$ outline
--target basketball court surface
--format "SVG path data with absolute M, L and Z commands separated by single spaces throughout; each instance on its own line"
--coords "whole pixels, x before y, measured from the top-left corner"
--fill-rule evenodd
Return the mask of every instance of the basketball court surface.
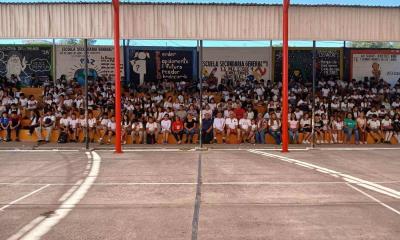
M 111 149 L 99 149 L 87 151 L 72 147 L 63 149 L 41 148 L 36 149 L 26 148 L 0 150 L 0 239 L 248 239 L 302 239 L 306 240 L 339 239 L 400 239 L 400 148 L 368 148 L 364 146 L 359 148 L 321 148 L 313 150 L 304 148 L 293 149 L 287 154 L 282 154 L 279 149 L 223 148 L 200 151 L 173 148 L 155 149 L 130 149 L 121 154 L 114 154 Z

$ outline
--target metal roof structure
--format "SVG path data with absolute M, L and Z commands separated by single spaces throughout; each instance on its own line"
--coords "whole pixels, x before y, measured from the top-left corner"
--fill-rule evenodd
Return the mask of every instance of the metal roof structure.
M 281 26 L 282 14 L 282 6 L 278 4 L 261 3 L 253 1 L 242 2 L 195 2 L 181 3 L 161 1 L 131 1 L 122 1 L 120 8 L 121 37 L 125 39 L 183 39 L 194 40 L 198 39 L 209 40 L 278 40 L 282 38 Z M 111 1 L 45 1 L 36 2 L 23 0 L 16 3 L 0 3 L 0 38 L 72 38 L 109 39 L 113 37 L 112 24 L 112 8 Z M 341 41 L 400 41 L 400 7 L 388 7 L 328 5 L 290 5 L 290 30 L 289 35 L 291 40 L 313 40 L 322 41 L 326 40 Z
M 148 5 L 154 4 L 157 5 L 225 5 L 236 6 L 234 5 L 243 6 L 282 6 L 282 0 L 266 0 L 262 1 L 246 0 L 191 0 L 173 0 L 169 1 L 161 0 L 148 0 L 144 1 L 140 0 L 120 0 L 120 4 Z M 341 0 L 340 3 L 333 4 L 332 1 L 325 1 L 325 3 L 314 4 L 310 4 L 305 0 L 298 3 L 292 4 L 290 6 L 298 6 L 321 7 L 358 7 L 363 8 L 367 7 L 400 8 L 400 2 L 398 5 L 394 4 L 385 4 L 381 1 L 378 2 L 374 1 L 367 1 L 369 0 L 362 1 L 362 4 L 355 4 L 351 3 L 347 4 Z M 62 0 L 58 1 L 52 0 L 19 0 L 21 1 L 13 0 L 0 0 L 0 4 L 104 4 L 111 3 L 111 0 Z

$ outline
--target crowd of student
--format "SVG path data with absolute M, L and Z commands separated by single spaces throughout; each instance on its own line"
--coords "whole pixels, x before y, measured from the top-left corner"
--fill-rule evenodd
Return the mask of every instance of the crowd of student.
M 204 143 L 216 143 L 217 135 L 221 135 L 223 142 L 229 142 L 231 135 L 235 135 L 237 143 L 251 143 L 264 144 L 266 134 L 270 134 L 277 144 L 281 144 L 281 84 L 270 81 L 251 81 L 247 80 L 229 81 L 222 80 L 220 84 L 206 79 L 202 99 L 203 105 L 200 117 L 200 100 L 198 85 L 181 82 L 148 83 L 135 89 L 127 87 L 124 91 L 121 99 L 122 109 L 122 140 L 125 144 L 128 135 L 132 136 L 136 144 L 155 144 L 161 134 L 164 144 L 168 142 L 169 135 L 173 136 L 178 143 L 193 143 L 194 135 L 201 131 Z M 5 141 L 10 141 L 11 132 L 16 130 L 17 142 L 22 118 L 29 118 L 28 133 L 37 135 L 39 142 L 49 142 L 52 130 L 58 130 L 70 142 L 78 141 L 80 135 L 89 129 L 89 140 L 93 142 L 97 134 L 100 143 L 108 143 L 115 132 L 116 127 L 114 109 L 114 86 L 111 78 L 101 77 L 89 83 L 88 96 L 89 119 L 86 121 L 84 113 L 84 89 L 76 81 L 63 78 L 54 81 L 43 82 L 43 94 L 38 100 L 33 96 L 25 96 L 13 81 L 2 80 L 0 91 L 0 131 L 6 131 Z M 315 102 L 314 126 L 316 143 L 349 143 L 353 135 L 356 143 L 365 144 L 368 133 L 376 143 L 389 143 L 394 135 L 400 143 L 400 80 L 393 87 L 382 80 L 370 79 L 359 81 L 353 80 L 347 81 L 328 79 L 320 79 L 317 84 Z M 309 84 L 291 79 L 289 86 L 289 127 L 290 143 L 306 143 L 312 142 L 312 90 Z M 299 133 L 303 134 L 302 142 L 299 142 Z M 46 136 L 42 136 L 43 130 L 47 130 Z M 199 122 L 201 117 L 201 130 Z

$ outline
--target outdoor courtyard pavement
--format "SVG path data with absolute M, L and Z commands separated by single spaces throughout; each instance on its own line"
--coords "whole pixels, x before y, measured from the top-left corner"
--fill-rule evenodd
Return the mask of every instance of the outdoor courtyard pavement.
M 54 149 L 50 146 L 32 149 L 29 145 L 0 150 L 0 239 L 305 239 L 400 239 L 400 149 L 395 147 L 381 148 L 323 148 L 314 150 L 298 148 L 284 154 L 276 149 L 256 149 L 250 146 L 240 146 L 202 151 L 195 151 L 192 147 L 180 151 L 177 147 L 154 149 L 128 149 L 122 154 L 116 154 L 110 149 L 105 148 L 86 151 L 76 146 Z

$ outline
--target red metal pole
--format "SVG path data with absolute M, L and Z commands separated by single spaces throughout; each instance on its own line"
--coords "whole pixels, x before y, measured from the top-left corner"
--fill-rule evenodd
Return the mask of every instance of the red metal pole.
M 121 89 L 120 66 L 120 40 L 119 17 L 119 0 L 112 0 L 113 7 L 114 13 L 114 53 L 115 61 L 114 65 L 115 79 L 115 114 L 116 126 L 115 147 L 115 153 L 122 153 L 121 140 Z
M 288 131 L 288 71 L 289 73 L 288 64 L 288 16 L 289 10 L 290 0 L 284 0 L 283 5 L 283 47 L 282 64 L 283 68 L 282 91 L 282 152 L 288 152 L 288 144 L 289 140 Z

